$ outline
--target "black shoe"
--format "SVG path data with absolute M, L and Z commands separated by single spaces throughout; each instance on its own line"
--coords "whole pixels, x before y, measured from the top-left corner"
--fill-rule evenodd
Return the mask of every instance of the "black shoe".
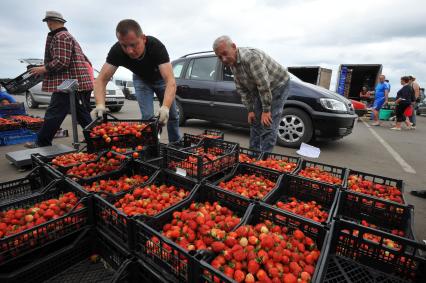
M 32 143 L 28 142 L 24 144 L 24 147 L 31 149 L 37 148 L 40 146 L 36 144 L 38 143 Z
M 410 193 L 415 196 L 422 198 L 426 198 L 426 190 L 420 190 L 418 191 L 411 191 Z

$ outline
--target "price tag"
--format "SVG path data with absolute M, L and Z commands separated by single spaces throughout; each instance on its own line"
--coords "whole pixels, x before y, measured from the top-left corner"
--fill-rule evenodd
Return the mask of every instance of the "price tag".
M 181 168 L 176 168 L 176 173 L 179 175 L 186 177 L 187 173 L 185 172 L 187 171 Z

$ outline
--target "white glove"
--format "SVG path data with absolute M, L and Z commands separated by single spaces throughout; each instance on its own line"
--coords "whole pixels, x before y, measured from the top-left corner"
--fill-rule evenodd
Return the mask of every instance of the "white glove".
M 103 116 L 106 112 L 106 108 L 104 104 L 97 104 L 95 109 L 92 110 L 91 115 L 93 119 L 95 119 L 99 117 L 103 117 Z
M 157 115 L 158 117 L 159 115 L 159 123 L 163 125 L 165 125 L 167 122 L 169 118 L 169 109 L 168 107 L 163 105 L 164 106 L 161 106 Z

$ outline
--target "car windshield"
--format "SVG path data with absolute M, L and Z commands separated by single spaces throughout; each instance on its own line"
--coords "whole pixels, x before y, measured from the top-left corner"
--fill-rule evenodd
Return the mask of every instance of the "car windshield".
M 133 82 L 132 81 L 128 81 L 126 85 L 128 86 L 126 87 L 134 87 Z
M 301 80 L 293 74 L 291 72 L 287 71 L 289 73 L 290 79 L 298 82 L 304 82 Z

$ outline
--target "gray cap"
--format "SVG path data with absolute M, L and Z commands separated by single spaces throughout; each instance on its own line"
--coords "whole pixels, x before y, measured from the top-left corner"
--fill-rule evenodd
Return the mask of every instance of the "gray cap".
M 48 20 L 56 21 L 60 22 L 65 23 L 66 21 L 60 13 L 55 11 L 47 11 L 46 14 L 45 18 L 41 21 L 46 22 Z

